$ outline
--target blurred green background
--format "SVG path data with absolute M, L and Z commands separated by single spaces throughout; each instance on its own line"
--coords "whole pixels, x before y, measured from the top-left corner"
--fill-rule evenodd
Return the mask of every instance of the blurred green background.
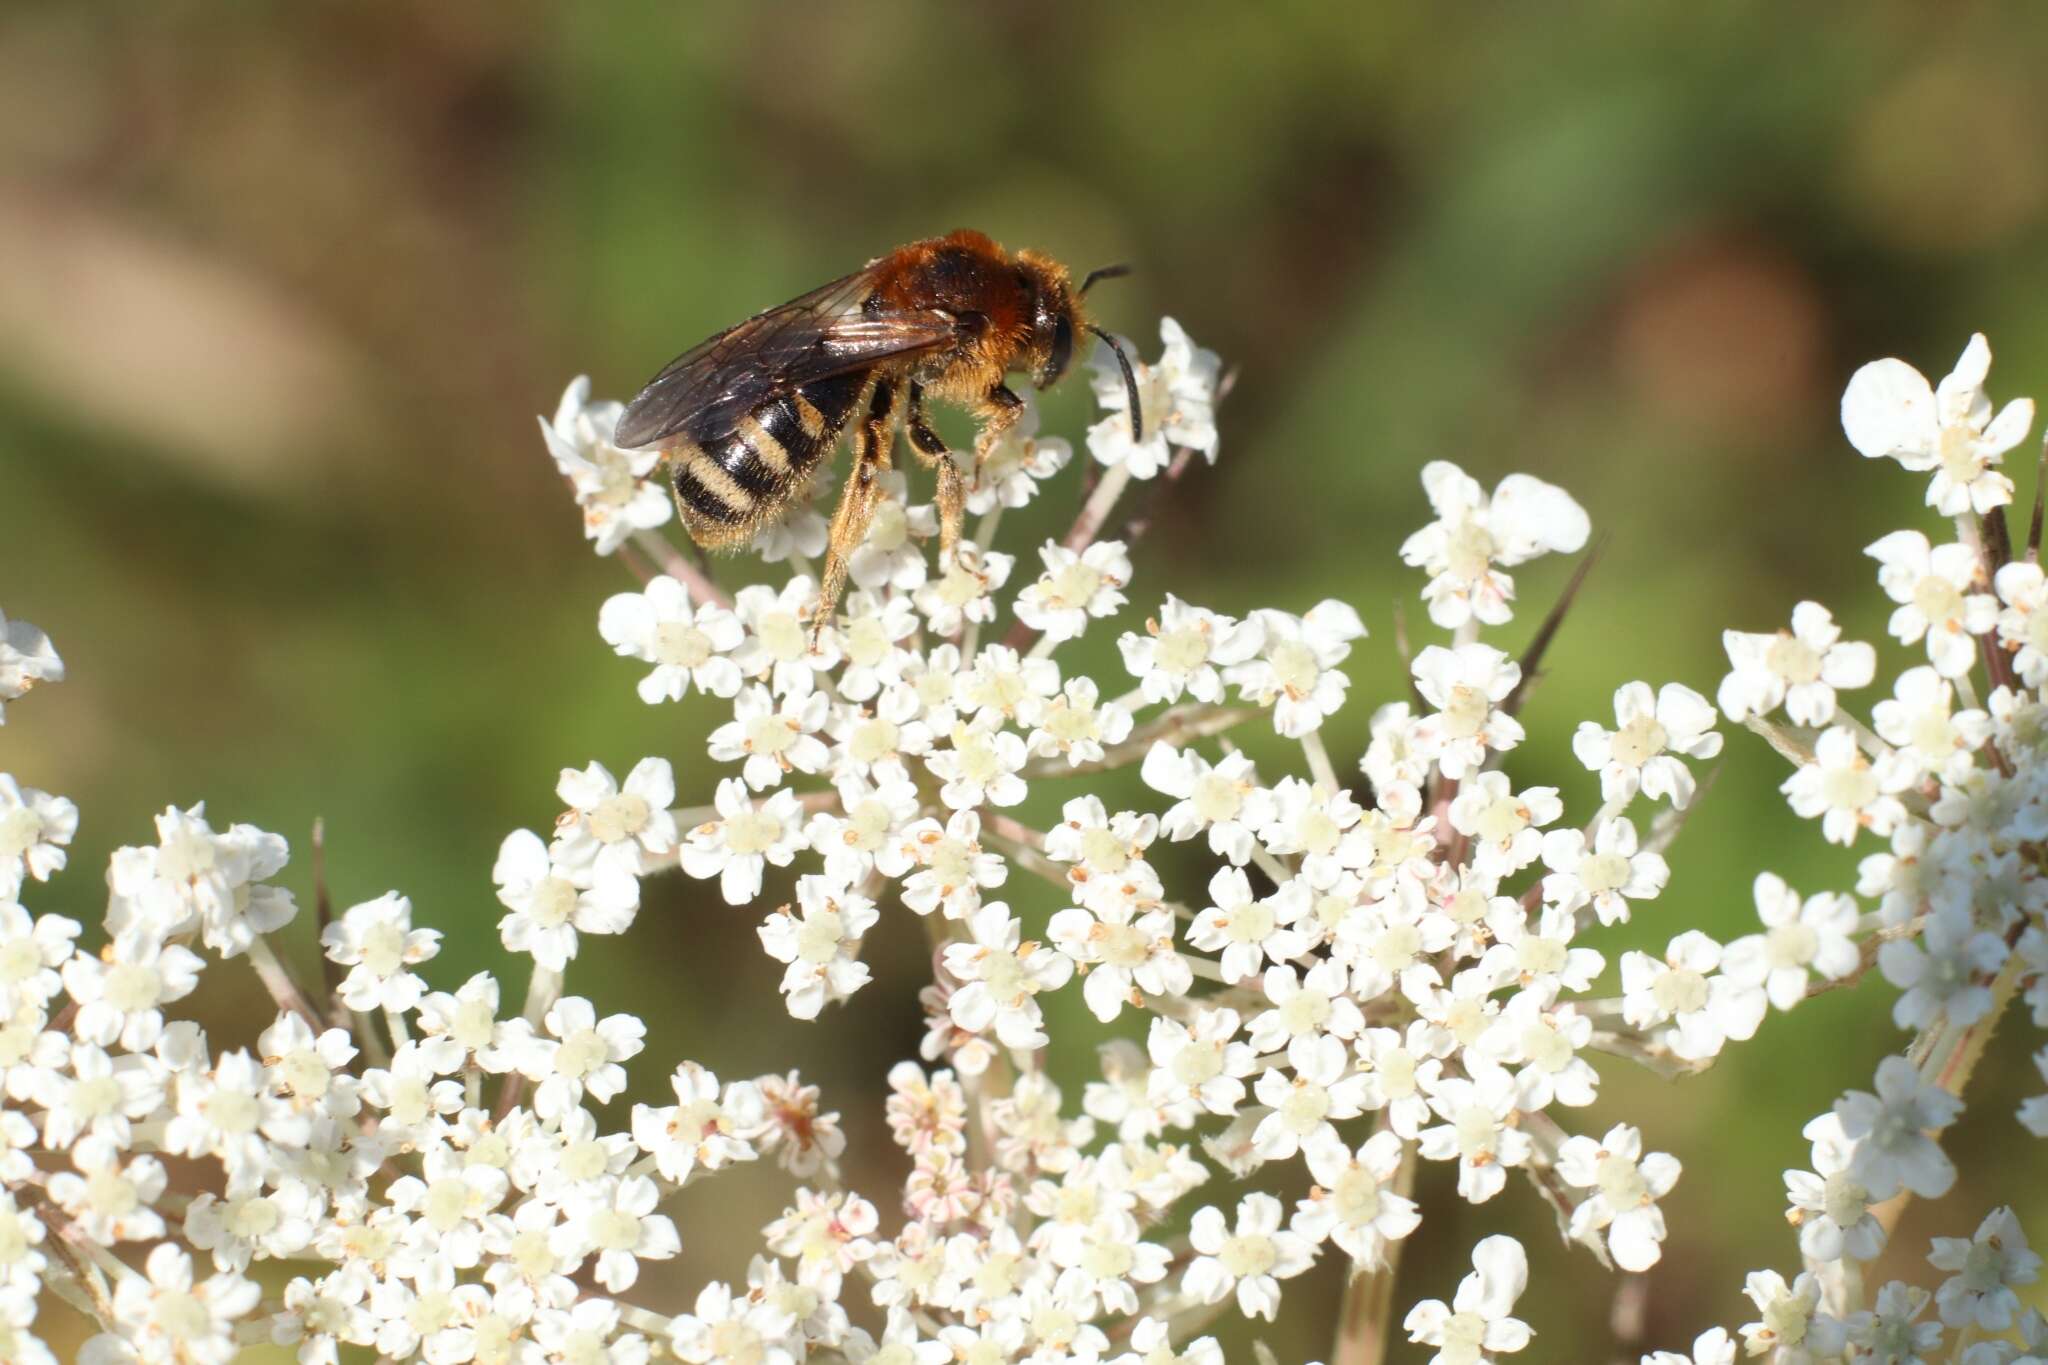
M 1939 533 L 1915 479 L 1856 458 L 1835 423 L 1841 385 L 1862 360 L 1895 353 L 1940 376 L 1975 329 L 1991 335 L 2000 399 L 2048 379 L 2048 90 L 2039 77 L 2048 11 L 2033 5 L 1098 6 L 1059 0 L 1027 5 L 197 4 L 14 4 L 0 19 L 0 606 L 51 631 L 72 678 L 9 709 L 0 765 L 84 808 L 72 870 L 32 904 L 96 921 L 103 859 L 171 801 L 286 833 L 300 854 L 319 815 L 341 905 L 398 887 L 448 936 L 435 979 L 506 967 L 488 869 L 506 831 L 550 822 L 559 767 L 673 756 L 687 804 L 712 788 L 701 708 L 647 709 L 594 629 L 598 604 L 627 577 L 591 554 L 533 425 L 578 371 L 619 397 L 697 338 L 909 239 L 968 224 L 1078 266 L 1130 259 L 1137 274 L 1096 296 L 1102 320 L 1154 352 L 1162 312 L 1244 369 L 1222 418 L 1224 461 L 1172 490 L 1139 557 L 1138 603 L 1167 591 L 1229 611 L 1346 596 L 1374 630 L 1351 664 L 1356 705 L 1331 727 L 1341 763 L 1357 753 L 1372 704 L 1399 695 L 1392 612 L 1430 634 L 1397 545 L 1427 514 L 1417 470 L 1442 456 L 1491 483 L 1517 469 L 1567 485 L 1590 511 L 1607 548 L 1530 707 L 1518 779 L 1557 781 L 1582 817 L 1594 792 L 1567 739 L 1627 679 L 1717 684 L 1721 628 L 1774 629 L 1802 596 L 1826 601 L 1860 638 L 1881 639 L 1886 611 L 1859 548 L 1899 524 Z M 1477 1237 L 1506 1221 L 1536 1249 L 1532 1360 L 1603 1360 L 1748 1319 L 1743 1270 L 1797 1267 L 1777 1173 L 1806 1159 L 1797 1127 L 1898 1045 L 1883 986 L 1827 996 L 1704 1076 L 1670 1087 L 1613 1066 L 1590 1132 L 1627 1118 L 1686 1163 L 1639 1330 L 1609 1331 L 1615 1280 L 1555 1244 L 1526 1186 L 1477 1211 L 1453 1204 L 1446 1170 L 1425 1168 L 1426 1221 L 1403 1265 L 1399 1302 L 1449 1294 Z M 879 1119 L 883 1070 L 915 1047 L 922 937 L 897 913 L 870 941 L 877 983 L 819 1026 L 786 1019 L 747 912 L 678 877 L 654 882 L 631 935 L 588 944 L 569 984 L 652 1024 L 631 1097 L 654 1098 L 684 1055 L 731 1076 L 800 1065 L 847 1117 L 860 1178 L 891 1218 L 898 1168 Z M 1850 885 L 1854 860 L 1784 814 L 1776 757 L 1741 735 L 1680 843 L 1669 893 L 1599 947 L 1654 946 L 1694 924 L 1729 938 L 1751 923 L 1750 878 L 1770 866 L 1805 891 Z M 1966 1235 L 1992 1202 L 2017 1196 L 2039 1241 L 2048 1195 L 2013 1178 L 2011 1102 L 2032 1088 L 2022 1036 L 1997 1043 L 1956 1143 L 1965 1183 L 1948 1202 L 1913 1209 L 1882 1272 L 1913 1275 L 1928 1234 Z M 747 1224 L 781 1208 L 783 1182 L 755 1171 L 693 1191 L 678 1213 L 686 1255 L 644 1277 L 645 1298 L 674 1309 L 704 1276 L 742 1273 Z M 1326 1351 L 1340 1267 L 1327 1255 L 1265 1336 L 1288 1361 Z M 1526 611 L 1501 642 L 1518 648 L 1568 571 L 1550 562 L 1518 573 Z M 264 1017 L 238 964 L 243 1012 L 206 1015 L 221 1043 L 249 1041 Z M 1047 430 L 1077 436 L 1089 415 L 1085 383 L 1047 400 Z M 1040 511 L 1048 529 L 1076 496 L 1071 472 Z M 1084 1045 L 1059 1061 L 1075 1087 L 1091 1064 Z M 1185 887 L 1202 865 L 1164 854 Z M 310 924 L 288 946 L 310 967 Z M 303 855 L 286 880 L 310 900 Z

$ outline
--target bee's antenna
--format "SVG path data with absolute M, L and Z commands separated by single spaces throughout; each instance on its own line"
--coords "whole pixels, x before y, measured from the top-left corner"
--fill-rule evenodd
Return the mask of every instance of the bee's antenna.
M 1091 270 L 1084 278 L 1077 292 L 1077 297 L 1085 297 L 1092 285 L 1100 280 L 1124 277 L 1131 273 L 1131 266 L 1126 263 L 1119 263 Z
M 1131 362 L 1123 348 L 1109 332 L 1091 324 L 1087 329 L 1102 340 L 1115 355 L 1125 382 L 1133 442 L 1144 440 L 1144 431 L 1139 388 Z M 1104 275 L 1106 271 L 1096 271 L 1089 276 L 1090 281 Z M 1112 267 L 1119 273 L 1123 273 L 1123 267 Z

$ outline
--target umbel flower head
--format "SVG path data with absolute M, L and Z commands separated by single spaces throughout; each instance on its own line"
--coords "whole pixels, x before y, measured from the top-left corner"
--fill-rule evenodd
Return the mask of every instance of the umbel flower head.
M 542 432 L 594 544 L 642 580 L 591 608 L 625 706 L 713 705 L 701 734 L 647 715 L 650 749 L 566 768 L 475 878 L 501 902 L 500 942 L 525 964 L 524 1004 L 494 972 L 447 980 L 434 908 L 394 891 L 322 917 L 323 988 L 310 990 L 273 943 L 296 919 L 282 837 L 175 806 L 109 863 L 102 925 L 30 911 L 66 864 L 79 813 L 65 799 L 0 776 L 0 1356 L 49 1360 L 47 1314 L 85 1313 L 88 1361 L 218 1361 L 265 1340 L 316 1363 L 354 1351 L 424 1361 L 1083 1362 L 1220 1365 L 1219 1318 L 1276 1319 L 1318 1259 L 1344 1263 L 1341 1359 L 1396 1324 L 1444 1365 L 1509 1358 L 1532 1344 L 1517 1301 L 1562 1276 L 1512 1237 L 1483 1235 L 1452 1297 L 1364 1312 L 1428 1218 L 1417 1168 L 1438 1161 L 1466 1204 L 1549 1203 L 1575 1258 L 1642 1273 L 1688 1230 L 1665 1220 L 1686 1129 L 1599 1111 L 1602 1054 L 1680 1077 L 1827 989 L 1895 987 L 1899 1047 L 1805 1127 L 1810 1167 L 1783 1174 L 1799 1265 L 1746 1277 L 1756 1318 L 1644 1361 L 1728 1365 L 1738 1349 L 1779 1362 L 2029 1359 L 2048 1334 L 2019 1298 L 2040 1268 L 2012 1207 L 1934 1245 L 1928 1285 L 1864 1282 L 1887 1237 L 1882 1200 L 1946 1195 L 1959 1176 L 1942 1143 L 1987 1030 L 2021 997 L 2048 1024 L 2048 588 L 2002 522 L 2012 485 L 1996 467 L 2032 421 L 2030 404 L 1991 410 L 1981 337 L 1939 387 L 1894 360 L 1860 371 L 1843 403 L 1851 444 L 1923 474 L 1954 535 L 1902 527 L 1871 542 L 1898 658 L 1844 634 L 1819 602 L 1787 604 L 1788 628 L 1723 631 L 1731 671 L 1718 683 L 1616 678 L 1598 716 L 1550 715 L 1529 700 L 1576 579 L 1536 630 L 1517 630 L 1518 591 L 1589 540 L 1590 518 L 1563 489 L 1522 473 L 1485 486 L 1443 460 L 1420 471 L 1429 521 L 1398 549 L 1442 638 L 1420 643 L 1400 700 L 1355 693 L 1368 622 L 1344 600 L 1265 603 L 1236 618 L 1144 578 L 1143 522 L 1118 516 L 1132 483 L 1168 483 L 1219 458 L 1223 365 L 1166 319 L 1161 357 L 1099 386 L 1084 510 L 1057 539 L 997 538 L 1075 460 L 1030 411 L 977 461 L 952 454 L 976 533 L 945 553 L 916 477 L 889 476 L 843 601 L 819 618 L 820 516 L 797 505 L 724 587 L 666 537 L 658 455 L 613 445 L 618 409 L 574 382 Z M 855 1007 L 923 1026 L 918 1058 L 891 1057 L 882 1125 L 852 1124 L 796 1069 L 725 1078 L 581 980 L 589 938 L 636 933 L 645 879 L 681 874 L 703 913 L 744 914 L 763 956 L 719 967 L 800 1022 Z M 1765 868 L 1720 877 L 1758 918 L 1730 943 L 1678 924 L 1623 952 L 1616 927 L 1659 906 L 1674 876 L 1713 875 L 1666 857 L 1722 748 L 1724 714 L 1792 763 L 1783 815 L 1863 854 L 1854 886 L 1795 889 Z M 216 1045 L 190 1016 L 242 956 L 277 1006 L 253 1047 Z M 750 1162 L 772 1169 L 784 1211 L 760 1228 L 734 1229 L 692 1187 Z M 0 618 L 0 703 L 63 674 L 45 635 Z M 1078 1094 L 1051 1078 L 1079 1007 L 1113 1034 Z M 910 942 L 931 970 L 912 999 L 876 1000 L 882 945 Z M 663 1268 L 688 1246 L 733 1249 L 724 1278 L 675 1293 Z M 885 1129 L 908 1160 L 899 1190 L 855 1189 L 884 1166 L 848 1135 Z M 617 1104 L 647 1052 L 675 1102 Z M 1333 755 L 1325 729 L 1349 705 L 1364 750 Z M 1584 772 L 1535 772 L 1528 755 L 1569 749 Z M 2029 1131 L 2048 1132 L 2048 1096 L 2021 1109 Z

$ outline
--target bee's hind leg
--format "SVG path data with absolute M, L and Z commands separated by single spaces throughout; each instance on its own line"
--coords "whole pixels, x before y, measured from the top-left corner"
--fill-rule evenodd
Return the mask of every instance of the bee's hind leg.
M 868 413 L 855 431 L 853 465 L 831 522 L 822 586 L 813 621 L 812 636 L 814 643 L 831 619 L 848 574 L 850 558 L 865 540 L 881 490 L 879 475 L 892 467 L 894 429 L 898 414 L 898 394 L 895 382 L 887 378 L 876 381 Z
M 936 500 L 940 521 L 940 553 L 942 570 L 951 563 L 963 525 L 966 487 L 963 474 L 943 441 L 930 426 L 925 412 L 923 386 L 913 382 L 908 387 L 906 428 L 910 446 L 922 462 L 934 469 L 937 483 Z

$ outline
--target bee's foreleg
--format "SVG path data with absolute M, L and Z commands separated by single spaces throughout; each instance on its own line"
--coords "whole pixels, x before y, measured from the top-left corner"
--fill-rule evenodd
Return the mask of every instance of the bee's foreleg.
M 1006 431 L 1020 419 L 1024 411 L 1024 401 L 1003 383 L 997 382 L 983 396 L 977 410 L 981 423 L 975 445 L 976 468 L 978 472 L 996 443 Z
M 924 463 L 932 467 L 936 474 L 936 499 L 940 520 L 942 566 L 949 563 L 959 539 L 963 522 L 966 490 L 963 476 L 943 441 L 930 426 L 924 410 L 923 386 L 913 382 L 908 389 L 906 429 L 911 447 Z
M 847 578 L 851 555 L 862 545 L 881 494 L 880 475 L 892 467 L 894 428 L 898 415 L 898 397 L 895 382 L 886 378 L 876 381 L 868 413 L 855 430 L 853 465 L 831 523 L 823 581 L 813 623 L 812 636 L 815 641 L 831 618 Z

